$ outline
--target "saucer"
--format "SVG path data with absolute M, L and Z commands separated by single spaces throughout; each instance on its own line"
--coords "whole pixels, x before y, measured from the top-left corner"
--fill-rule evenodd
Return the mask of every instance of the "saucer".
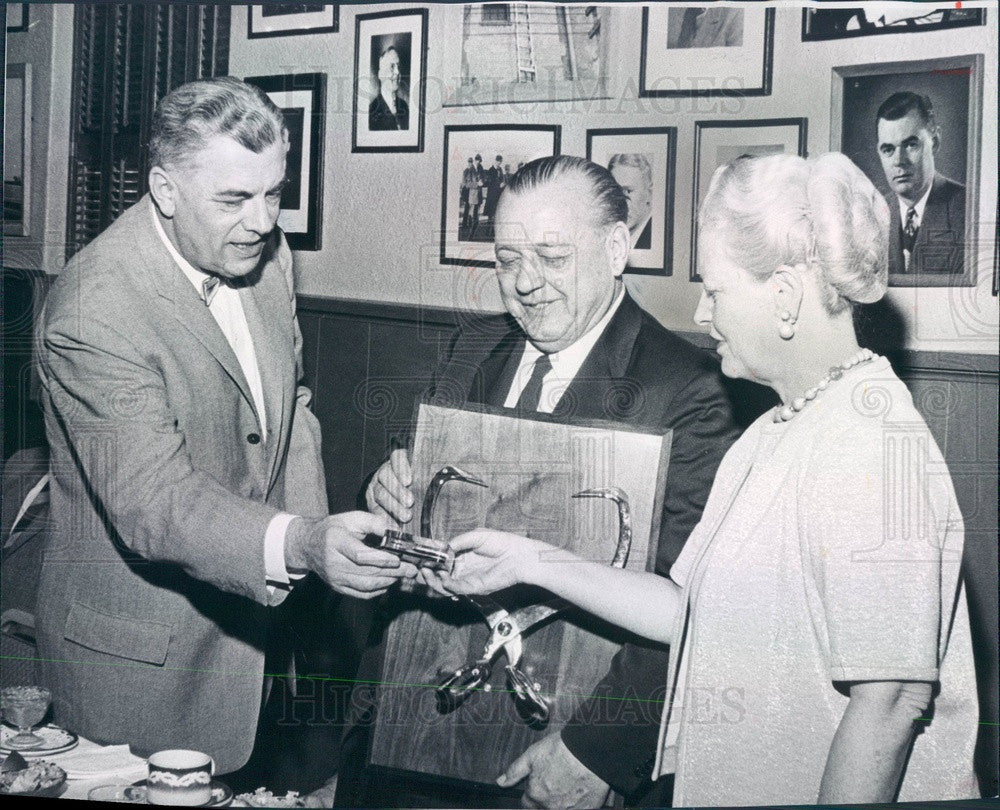
M 211 798 L 209 802 L 199 806 L 211 808 L 221 808 L 229 806 L 233 800 L 234 794 L 230 787 L 224 783 L 213 779 L 211 783 Z M 121 798 L 113 799 L 104 797 L 103 801 L 111 801 L 148 804 L 146 793 L 146 780 L 142 779 L 127 786 L 121 786 Z
M 68 751 L 78 745 L 78 735 L 53 724 L 33 729 L 32 733 L 41 738 L 42 742 L 35 746 L 28 748 L 10 745 L 11 740 L 20 732 L 4 722 L 0 727 L 0 752 L 9 753 L 14 750 L 26 758 L 47 756 Z

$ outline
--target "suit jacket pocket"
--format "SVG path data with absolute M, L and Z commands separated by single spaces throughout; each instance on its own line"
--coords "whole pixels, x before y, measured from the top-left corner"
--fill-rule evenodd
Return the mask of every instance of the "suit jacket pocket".
M 75 600 L 71 605 L 64 631 L 64 639 L 95 651 L 135 661 L 161 666 L 165 663 L 172 629 L 170 624 L 108 614 Z

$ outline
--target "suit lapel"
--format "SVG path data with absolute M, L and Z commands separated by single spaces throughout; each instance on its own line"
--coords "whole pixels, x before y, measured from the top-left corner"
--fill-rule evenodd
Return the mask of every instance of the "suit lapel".
M 623 301 L 552 412 L 554 417 L 565 417 L 571 415 L 584 418 L 607 418 L 606 405 L 627 372 L 632 352 L 641 324 L 641 311 L 627 291 Z
M 281 319 L 264 317 L 266 313 L 275 311 L 275 298 L 281 293 L 270 289 L 270 283 L 277 270 L 269 273 L 269 262 L 256 283 L 242 288 L 239 293 L 253 344 L 260 374 L 268 427 L 268 482 L 273 481 L 274 469 L 277 461 L 283 422 L 291 405 L 287 400 L 294 389 L 293 373 L 294 363 L 282 362 L 283 358 L 293 354 L 292 338 L 282 326 L 288 322 Z
M 485 404 L 496 407 L 503 407 L 512 384 L 523 352 L 526 339 L 520 330 L 511 330 L 497 345 L 476 371 L 468 398 L 470 402 Z
M 944 179 L 940 174 L 935 174 L 918 231 L 914 248 L 914 253 L 920 248 L 926 248 L 934 236 L 939 244 L 944 236 L 942 232 L 947 226 L 947 215 L 942 211 L 941 198 L 944 186 Z
M 194 336 L 222 367 L 237 386 L 243 396 L 256 414 L 251 392 L 235 354 L 208 308 L 162 242 L 152 222 L 152 199 L 147 195 L 141 203 L 145 209 L 141 214 L 136 231 L 137 253 L 149 259 L 149 269 L 158 293 L 166 301 L 170 312 L 180 325 Z

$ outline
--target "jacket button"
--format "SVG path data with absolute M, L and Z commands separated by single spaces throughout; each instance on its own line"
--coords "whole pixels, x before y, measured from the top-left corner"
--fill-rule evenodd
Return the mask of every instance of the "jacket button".
M 260 443 L 261 439 L 260 435 L 256 433 L 251 433 L 246 437 L 249 444 L 255 445 Z

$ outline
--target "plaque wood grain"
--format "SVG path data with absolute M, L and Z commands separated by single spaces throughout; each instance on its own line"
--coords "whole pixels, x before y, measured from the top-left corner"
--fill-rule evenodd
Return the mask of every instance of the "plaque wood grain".
M 458 409 L 422 404 L 418 409 L 413 450 L 413 492 L 417 506 L 409 531 L 420 531 L 420 507 L 427 485 L 438 470 L 450 463 L 489 483 L 488 489 L 457 481 L 442 488 L 434 513 L 433 536 L 443 540 L 480 525 L 525 534 L 610 564 L 618 537 L 617 507 L 607 499 L 572 499 L 574 493 L 591 488 L 617 486 L 628 494 L 632 516 L 633 538 L 628 568 L 650 570 L 662 507 L 671 435 L 605 422 L 566 425 L 547 418 L 524 420 L 487 407 Z M 453 713 L 438 713 L 434 688 L 442 676 L 481 656 L 489 631 L 479 611 L 467 604 L 420 592 L 398 594 L 391 607 L 370 757 L 374 765 L 490 784 L 531 743 L 563 727 L 580 701 L 591 694 L 627 635 L 577 610 L 569 611 L 526 634 L 520 667 L 550 701 L 550 720 L 543 726 L 528 726 L 508 692 L 503 651 L 496 659 L 488 690 L 477 691 Z M 550 599 L 551 593 L 519 585 L 493 596 L 509 609 Z

